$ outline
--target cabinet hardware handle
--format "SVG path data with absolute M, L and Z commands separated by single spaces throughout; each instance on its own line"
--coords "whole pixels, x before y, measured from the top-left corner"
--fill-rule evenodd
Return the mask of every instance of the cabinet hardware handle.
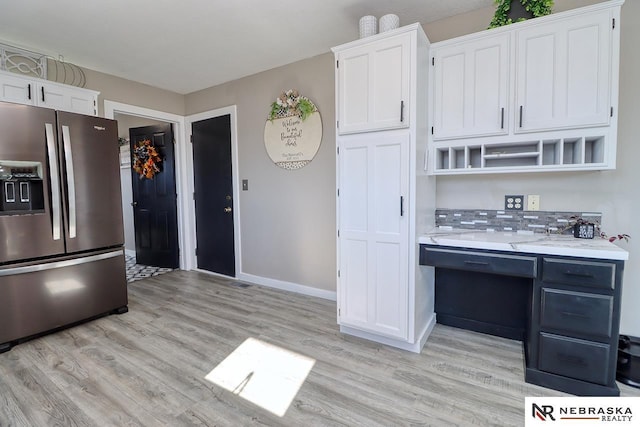
M 401 101 L 400 112 L 400 122 L 402 123 L 404 120 L 404 101 Z
M 472 261 L 464 261 L 464 264 L 473 265 L 484 266 L 488 266 L 489 264 L 488 262 Z
M 587 273 L 574 272 L 570 271 L 565 271 L 564 274 L 570 276 L 582 277 L 587 278 L 591 278 L 595 277 L 591 274 Z
M 31 100 L 32 99 L 31 90 L 31 84 L 28 84 L 28 88 L 27 86 L 28 92 L 28 100 Z
M 45 91 L 44 87 L 41 87 L 41 96 L 42 102 L 45 102 Z
M 588 317 L 590 316 L 578 313 L 570 312 L 566 311 L 562 311 L 561 313 L 563 316 L 570 317 L 576 317 L 586 319 L 590 318 Z
M 504 109 L 505 111 L 504 107 L 502 108 L 501 109 L 501 129 L 504 129 Z
M 519 127 L 522 128 L 523 124 L 523 108 L 522 104 L 519 108 Z
M 30 273 L 60 269 L 61 268 L 86 264 L 97 261 L 118 257 L 122 257 L 122 250 L 109 252 L 96 255 L 86 256 L 78 258 L 65 260 L 64 261 L 50 262 L 45 264 L 11 268 L 4 269 L 0 271 L 0 277 L 5 276 Z
M 400 216 L 403 216 L 404 214 L 404 209 L 403 205 L 404 200 L 403 196 L 400 196 Z

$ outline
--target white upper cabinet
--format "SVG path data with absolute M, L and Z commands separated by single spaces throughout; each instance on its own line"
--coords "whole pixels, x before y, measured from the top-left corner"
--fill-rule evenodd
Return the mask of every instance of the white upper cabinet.
M 338 132 L 342 134 L 409 127 L 408 105 L 410 85 L 410 56 L 411 38 L 410 34 L 401 34 L 390 38 L 345 49 L 337 54 L 338 80 Z
M 97 93 L 93 91 L 72 86 L 64 85 L 57 83 L 43 83 L 40 87 L 40 91 L 38 94 L 38 105 L 49 108 L 89 115 L 97 115 Z
M 613 23 L 610 11 L 606 10 L 576 16 L 571 19 L 547 23 L 520 30 L 516 33 L 517 47 L 516 132 L 542 131 L 552 129 L 601 126 L 609 124 L 611 112 L 611 34 L 613 30 Z
M 10 102 L 31 105 L 35 105 L 36 84 L 33 80 L 9 73 L 2 73 L 0 76 L 0 101 Z
M 64 111 L 97 116 L 97 97 L 100 92 L 40 79 L 18 75 L 14 73 L 0 71 L 0 101 L 32 105 Z
M 433 139 L 441 139 L 504 134 L 508 131 L 509 107 L 508 103 L 509 85 L 509 58 L 510 34 L 499 35 L 433 49 L 434 82 L 433 86 L 434 106 Z
M 426 168 L 430 174 L 458 174 L 615 169 L 616 163 L 620 42 L 620 11 L 624 0 L 611 0 L 432 44 L 432 77 L 430 81 L 429 146 Z

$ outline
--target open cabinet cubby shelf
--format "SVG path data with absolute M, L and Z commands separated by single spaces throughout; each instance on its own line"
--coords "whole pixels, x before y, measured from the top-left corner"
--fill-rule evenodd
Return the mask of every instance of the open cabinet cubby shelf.
M 556 170 L 594 167 L 605 166 L 605 136 L 589 136 L 538 140 L 513 143 L 487 143 L 435 148 L 435 174 L 448 174 L 490 172 L 499 172 L 531 170 Z

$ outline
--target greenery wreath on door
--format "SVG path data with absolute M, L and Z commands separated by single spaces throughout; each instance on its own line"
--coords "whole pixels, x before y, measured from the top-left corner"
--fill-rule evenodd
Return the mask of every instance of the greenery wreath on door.
M 158 164 L 162 162 L 162 159 L 156 149 L 151 143 L 150 139 L 144 139 L 136 144 L 133 155 L 134 160 L 133 165 L 134 170 L 138 173 L 140 179 L 152 179 L 160 170 Z

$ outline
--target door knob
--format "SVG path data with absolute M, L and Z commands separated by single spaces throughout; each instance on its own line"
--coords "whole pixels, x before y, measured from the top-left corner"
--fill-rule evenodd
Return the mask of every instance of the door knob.
M 133 207 L 136 207 L 138 203 L 135 201 L 131 203 L 132 208 Z
M 228 213 L 232 211 L 232 208 L 230 207 L 225 207 L 224 210 L 224 212 Z

